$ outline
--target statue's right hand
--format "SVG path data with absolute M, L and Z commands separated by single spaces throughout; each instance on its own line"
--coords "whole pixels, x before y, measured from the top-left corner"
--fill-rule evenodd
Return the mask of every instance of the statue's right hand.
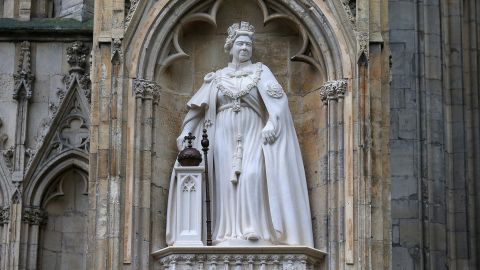
M 184 149 L 184 137 L 187 135 L 182 134 L 176 139 L 177 147 L 178 151 L 180 151 Z

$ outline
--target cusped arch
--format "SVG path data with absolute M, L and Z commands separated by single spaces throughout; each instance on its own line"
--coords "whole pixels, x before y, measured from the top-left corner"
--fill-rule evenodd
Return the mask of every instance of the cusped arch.
M 50 187 L 57 179 L 64 172 L 71 169 L 76 169 L 80 171 L 85 175 L 88 175 L 89 168 L 88 155 L 84 152 L 77 149 L 72 149 L 62 153 L 51 160 L 46 164 L 32 176 L 31 180 L 25 188 L 24 197 L 24 201 L 25 205 L 37 206 L 41 206 L 45 196 Z
M 353 31 L 347 27 L 340 27 L 333 14 L 327 6 L 318 4 L 307 5 L 302 1 L 276 1 L 256 0 L 263 14 L 265 24 L 277 19 L 291 19 L 298 25 L 303 41 L 301 50 L 292 56 L 291 60 L 305 62 L 316 67 L 322 73 L 322 77 L 326 80 L 332 80 L 346 78 L 351 78 L 354 60 L 354 35 Z M 137 63 L 131 67 L 129 77 L 138 78 L 154 81 L 158 60 L 163 65 L 169 65 L 173 60 L 189 57 L 180 46 L 178 40 L 178 34 L 183 25 L 197 19 L 216 26 L 216 13 L 223 0 L 209 1 L 197 0 L 183 1 L 174 0 L 170 1 L 157 1 L 149 6 L 144 4 L 143 20 L 136 26 L 146 30 L 137 32 L 133 35 L 125 38 L 128 63 Z M 137 9 L 136 16 L 142 13 Z

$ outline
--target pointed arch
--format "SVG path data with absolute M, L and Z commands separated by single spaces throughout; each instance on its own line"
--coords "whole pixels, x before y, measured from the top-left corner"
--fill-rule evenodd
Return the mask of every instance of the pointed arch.
M 184 58 L 188 56 L 178 43 L 178 36 L 182 26 L 192 21 L 206 21 L 216 26 L 216 14 L 223 0 L 209 1 L 196 0 L 184 1 L 173 0 L 139 4 L 135 11 L 135 16 L 144 16 L 136 26 L 146 30 L 127 35 L 124 41 L 126 45 L 127 62 L 136 64 L 131 66 L 129 77 L 153 80 L 157 62 L 160 58 L 164 59 L 163 64 L 168 64 L 175 60 Z M 329 6 L 317 0 L 312 6 L 300 0 L 290 1 L 272 1 L 256 0 L 264 16 L 264 23 L 281 18 L 289 18 L 297 23 L 304 38 L 302 49 L 292 57 L 292 61 L 300 61 L 312 64 L 312 60 L 317 60 L 319 64 L 325 66 L 325 80 L 332 80 L 346 78 L 351 78 L 355 65 L 355 34 L 352 27 L 341 25 L 334 16 L 341 14 L 346 17 L 342 8 L 340 13 L 337 6 Z M 312 51 L 316 51 L 316 56 L 312 58 L 307 53 L 306 44 L 311 43 Z
M 77 149 L 73 149 L 66 151 L 52 159 L 39 170 L 35 173 L 25 187 L 23 196 L 25 205 L 37 206 L 41 206 L 47 191 L 57 178 L 59 176 L 67 170 L 72 169 L 76 169 L 80 171 L 85 175 L 88 175 L 88 168 L 89 164 L 88 159 L 88 154 Z

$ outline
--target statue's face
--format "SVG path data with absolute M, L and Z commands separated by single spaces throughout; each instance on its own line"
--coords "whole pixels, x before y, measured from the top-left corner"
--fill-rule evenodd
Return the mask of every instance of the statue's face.
M 240 35 L 242 36 L 237 37 L 234 43 L 230 52 L 233 58 L 233 62 L 241 63 L 250 60 L 250 59 L 252 55 L 252 41 L 250 37 L 245 35 Z

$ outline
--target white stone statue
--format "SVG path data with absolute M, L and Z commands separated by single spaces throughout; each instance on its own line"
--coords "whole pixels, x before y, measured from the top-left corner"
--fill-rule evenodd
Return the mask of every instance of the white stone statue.
M 231 57 L 231 62 L 224 68 L 206 75 L 202 86 L 187 104 L 189 110 L 183 123 L 181 135 L 177 139 L 178 148 L 183 150 L 183 137 L 190 132 L 197 136 L 196 145 L 197 149 L 201 149 L 200 140 L 203 128 L 207 128 L 210 141 L 209 164 L 210 183 L 213 187 L 213 245 L 233 246 L 238 245 L 301 245 L 313 247 L 311 216 L 303 163 L 286 95 L 268 67 L 259 62 L 251 63 L 253 44 L 254 27 L 247 22 L 230 25 L 224 49 Z M 175 240 L 175 203 L 174 192 L 169 192 L 167 220 L 167 244 L 172 245 Z M 175 189 L 175 179 L 172 179 L 170 191 Z

